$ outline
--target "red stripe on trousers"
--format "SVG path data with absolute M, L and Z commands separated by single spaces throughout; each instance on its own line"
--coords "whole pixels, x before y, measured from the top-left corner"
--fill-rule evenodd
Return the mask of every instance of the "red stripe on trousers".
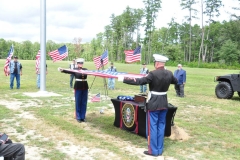
M 150 138 L 151 140 L 150 133 L 150 113 L 151 112 L 147 111 L 148 116 L 147 117 L 148 121 L 147 119 L 148 129 L 148 153 L 151 154 L 152 154 L 152 151 L 150 145 Z

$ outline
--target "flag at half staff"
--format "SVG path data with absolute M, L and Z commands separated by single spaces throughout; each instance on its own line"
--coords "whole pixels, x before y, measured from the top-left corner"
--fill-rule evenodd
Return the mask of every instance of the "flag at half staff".
M 125 61 L 128 63 L 132 63 L 137 61 L 141 61 L 141 46 L 139 46 L 134 50 L 126 50 L 124 51 L 125 55 Z
M 103 66 L 107 64 L 108 64 L 108 51 L 106 51 L 108 50 L 104 51 L 104 53 L 100 56 L 94 58 L 93 60 L 96 68 L 98 69 Z
M 68 47 L 67 49 L 66 45 L 63 46 L 54 51 L 48 53 L 51 58 L 52 58 L 53 62 L 60 61 L 67 57 L 68 55 Z
M 40 50 L 39 50 L 36 56 L 36 62 L 35 69 L 36 67 L 36 72 L 37 74 L 39 70 L 40 60 Z
M 4 72 L 7 77 L 9 75 L 8 70 L 8 66 L 10 62 L 13 55 L 14 51 L 13 45 L 11 46 L 6 59 L 4 67 Z
M 101 96 L 100 98 L 100 93 L 98 93 L 98 94 L 93 97 L 92 96 L 91 102 L 100 102 Z

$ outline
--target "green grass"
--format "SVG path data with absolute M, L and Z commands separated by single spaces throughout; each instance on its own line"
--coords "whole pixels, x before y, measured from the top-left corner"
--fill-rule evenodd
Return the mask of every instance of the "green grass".
M 163 155 L 181 160 L 190 159 L 211 159 L 215 160 L 224 159 L 238 159 L 240 156 L 240 140 L 239 136 L 240 130 L 240 99 L 237 94 L 230 100 L 217 99 L 215 95 L 215 87 L 217 83 L 213 81 L 215 76 L 240 72 L 236 70 L 210 69 L 196 68 L 187 68 L 183 67 L 187 72 L 187 82 L 185 88 L 186 97 L 181 99 L 176 97 L 174 87 L 170 86 L 168 93 L 169 102 L 178 107 L 175 119 L 175 125 L 185 130 L 191 138 L 186 141 L 171 140 L 165 137 L 165 149 Z M 8 100 L 9 102 L 17 100 L 24 103 L 31 102 L 35 102 L 38 106 L 31 106 L 27 108 L 20 108 L 24 111 L 32 113 L 40 120 L 50 127 L 58 127 L 59 131 L 63 131 L 69 133 L 80 142 L 84 141 L 89 142 L 88 147 L 95 147 L 107 150 L 116 154 L 122 159 L 137 159 L 135 155 L 123 154 L 126 152 L 118 147 L 121 145 L 110 140 L 102 138 L 101 135 L 115 137 L 121 142 L 129 142 L 129 145 L 133 145 L 145 149 L 147 144 L 145 139 L 139 136 L 120 129 L 113 126 L 114 114 L 110 111 L 105 114 L 99 114 L 99 111 L 102 106 L 109 108 L 110 100 L 103 100 L 98 103 L 89 103 L 87 112 L 88 128 L 81 127 L 72 119 L 74 110 L 73 92 L 69 88 L 69 75 L 58 72 L 57 67 L 68 68 L 68 62 L 59 62 L 53 63 L 48 60 L 48 74 L 46 77 L 46 90 L 50 92 L 61 94 L 61 97 L 33 98 L 28 97 L 23 94 L 25 92 L 37 92 L 35 68 L 35 61 L 21 61 L 23 68 L 23 75 L 21 78 L 21 90 L 9 90 L 9 77 L 1 76 L 0 79 L 0 100 Z M 55 141 L 49 144 L 44 141 L 38 139 L 34 141 L 33 145 L 42 147 L 49 151 L 40 154 L 45 158 L 52 159 L 63 159 L 67 157 L 61 150 L 55 148 Z M 121 82 L 116 81 L 116 89 L 107 91 L 110 98 L 115 98 L 119 95 L 128 95 L 133 96 L 139 92 L 139 86 L 126 85 Z M 15 116 L 19 111 L 7 109 L 4 105 L 0 105 L 0 127 L 1 131 L 6 129 L 6 124 L 10 124 L 14 125 L 14 122 L 4 122 L 4 120 Z M 94 76 L 88 76 L 88 80 L 89 86 L 93 85 L 90 92 L 92 95 L 99 93 L 104 94 L 103 78 L 97 78 L 94 81 Z M 142 65 L 115 63 L 117 70 L 123 72 L 138 73 Z M 31 128 L 24 119 L 16 119 L 21 125 L 16 127 L 17 133 L 22 133 Z M 84 66 L 91 70 L 95 69 L 92 62 L 86 62 Z M 173 71 L 177 68 L 167 66 L 167 69 Z M 150 70 L 154 70 L 153 66 L 147 66 Z M 0 64 L 4 64 L 4 60 L 0 60 Z M 42 131 L 40 127 L 37 132 L 41 133 Z M 96 155 L 95 159 L 102 159 Z M 64 142 L 63 146 L 68 144 Z

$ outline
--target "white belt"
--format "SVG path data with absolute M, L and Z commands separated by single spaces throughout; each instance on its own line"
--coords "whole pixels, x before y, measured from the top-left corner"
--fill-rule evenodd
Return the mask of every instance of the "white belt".
M 75 79 L 75 81 L 86 81 L 88 79 Z
M 147 103 L 151 98 L 152 93 L 154 95 L 166 95 L 168 93 L 166 92 L 162 92 L 150 91 L 148 94 Z

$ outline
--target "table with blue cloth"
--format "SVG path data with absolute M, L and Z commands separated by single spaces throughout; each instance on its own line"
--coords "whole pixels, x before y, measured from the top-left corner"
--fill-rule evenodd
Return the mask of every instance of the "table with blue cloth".
M 114 126 L 118 127 L 124 130 L 137 134 L 146 138 L 146 111 L 145 113 L 147 103 L 141 103 L 129 100 L 127 101 L 128 100 L 111 99 L 112 102 L 114 106 L 115 111 L 115 115 Z M 168 111 L 166 117 L 165 136 L 165 137 L 169 137 L 171 134 L 171 128 L 174 124 L 174 117 L 177 110 L 177 107 L 176 107 L 169 103 L 168 107 Z

